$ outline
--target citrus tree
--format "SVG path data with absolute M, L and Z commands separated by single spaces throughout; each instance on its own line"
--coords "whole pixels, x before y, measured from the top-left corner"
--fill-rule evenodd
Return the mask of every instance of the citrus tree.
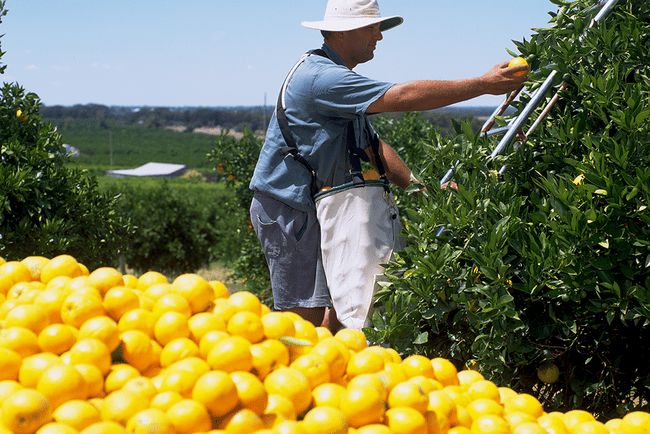
M 28 93 L 16 83 L 3 83 L 0 93 L 0 258 L 20 258 L 32 255 L 54 256 L 61 253 L 73 254 L 92 267 L 104 264 L 115 264 L 120 247 L 120 237 L 128 232 L 128 225 L 114 210 L 115 198 L 100 193 L 95 179 L 86 175 L 81 169 L 69 166 L 70 161 L 63 146 L 62 138 L 50 124 L 42 122 L 39 110 L 41 103 L 39 97 L 33 93 Z M 6 15 L 5 1 L 0 3 L 0 18 Z M 4 53 L 0 49 L 0 58 Z
M 272 298 L 269 273 L 262 249 L 250 221 L 249 210 L 253 194 L 249 188 L 249 184 L 262 146 L 262 140 L 254 135 L 250 129 L 245 129 L 241 140 L 230 136 L 226 130 L 217 138 L 214 150 L 208 154 L 208 160 L 213 163 L 216 171 L 223 177 L 227 187 L 234 190 L 233 199 L 223 203 L 225 213 L 236 224 L 235 233 L 231 235 L 237 239 L 240 248 L 239 254 L 228 263 L 233 271 L 233 277 L 241 280 L 245 289 L 259 296 L 266 303 L 272 307 Z
M 538 30 L 529 41 L 515 42 L 519 52 L 532 66 L 528 91 L 535 90 L 552 69 L 568 86 L 560 92 L 560 99 L 534 135 L 515 152 L 511 148 L 504 157 L 488 158 L 498 140 L 475 134 L 465 125 L 457 127 L 457 135 L 430 145 L 421 176 L 432 192 L 405 211 L 408 247 L 389 267 L 392 285 L 378 294 L 373 329 L 365 330 L 371 340 L 385 342 L 404 353 L 437 354 L 450 357 L 458 366 L 474 362 L 488 378 L 538 395 L 548 408 L 587 408 L 602 416 L 648 402 L 650 371 L 642 361 L 650 356 L 644 342 L 650 334 L 650 236 L 649 223 L 650 171 L 647 160 L 650 152 L 650 68 L 647 55 L 650 44 L 650 5 L 645 1 L 621 1 L 606 21 L 585 31 L 595 12 L 588 1 L 552 1 L 561 8 L 551 15 L 550 28 Z M 438 191 L 437 182 L 459 160 L 454 177 L 459 189 Z M 529 98 L 525 94 L 515 106 L 519 112 Z M 531 118 L 540 116 L 539 108 Z

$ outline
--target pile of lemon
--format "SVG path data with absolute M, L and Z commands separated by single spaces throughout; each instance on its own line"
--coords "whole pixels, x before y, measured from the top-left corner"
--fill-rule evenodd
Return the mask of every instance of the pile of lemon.
M 0 434 L 134 433 L 179 434 L 191 433 L 276 434 L 477 434 L 650 433 L 650 414 L 635 411 L 603 425 L 588 412 L 546 413 L 535 397 L 497 386 L 472 369 L 459 371 L 448 360 L 414 355 L 403 358 L 389 347 L 369 346 L 362 332 L 346 329 L 333 334 L 290 313 L 272 312 L 249 292 L 230 293 L 224 284 L 192 274 L 184 274 L 170 282 L 159 272 L 150 271 L 137 278 L 107 267 L 90 271 L 70 255 L 51 258 L 29 257 L 19 261 L 0 261 Z

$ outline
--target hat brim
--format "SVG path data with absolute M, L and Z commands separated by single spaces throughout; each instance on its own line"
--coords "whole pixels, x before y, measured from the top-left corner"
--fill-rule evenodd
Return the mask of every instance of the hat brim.
M 403 18 L 399 16 L 392 16 L 390 17 L 362 18 L 348 18 L 310 22 L 310 21 L 302 22 L 302 26 L 313 29 L 336 32 L 349 31 L 358 29 L 379 23 L 380 25 L 380 31 L 385 31 L 395 27 L 403 23 Z

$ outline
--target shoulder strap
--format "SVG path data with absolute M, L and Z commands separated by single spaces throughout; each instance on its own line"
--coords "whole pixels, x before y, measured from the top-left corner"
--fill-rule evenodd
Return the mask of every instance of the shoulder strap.
M 276 107 L 276 115 L 280 129 L 286 145 L 285 147 L 280 148 L 279 152 L 285 157 L 290 155 L 297 161 L 307 168 L 311 175 L 311 190 L 312 196 L 316 194 L 317 190 L 317 176 L 315 171 L 300 152 L 290 129 L 288 120 L 285 111 L 284 97 L 289 80 L 295 71 L 304 61 L 309 56 L 314 54 L 330 59 L 323 49 L 316 49 L 302 56 L 289 73 L 284 82 L 279 95 Z

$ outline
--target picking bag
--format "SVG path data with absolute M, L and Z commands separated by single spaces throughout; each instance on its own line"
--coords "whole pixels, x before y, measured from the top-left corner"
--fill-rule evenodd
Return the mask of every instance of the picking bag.
M 404 239 L 398 236 L 402 229 L 397 208 L 393 196 L 383 180 L 365 180 L 363 184 L 351 182 L 316 194 L 314 198 L 321 231 L 321 242 L 322 260 L 332 301 L 340 322 L 347 328 L 361 329 L 371 325 L 372 308 L 373 298 L 384 272 L 383 265 L 391 260 L 394 252 L 403 249 Z

